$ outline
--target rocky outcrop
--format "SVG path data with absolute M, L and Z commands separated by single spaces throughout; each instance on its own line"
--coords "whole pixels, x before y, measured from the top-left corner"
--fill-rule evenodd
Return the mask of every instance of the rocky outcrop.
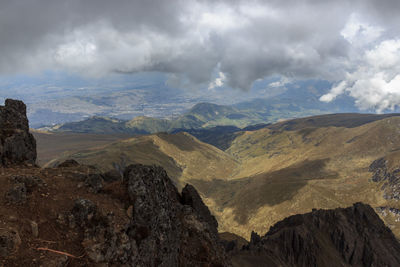
M 384 158 L 380 158 L 371 163 L 369 171 L 373 173 L 372 178 L 372 182 L 383 182 L 383 183 L 381 188 L 383 192 L 383 198 L 388 199 L 400 200 L 400 169 L 398 168 L 391 170 L 388 167 L 388 161 Z
M 216 221 L 201 200 L 196 190 L 192 187 L 187 187 L 183 198 L 165 172 L 161 167 L 137 165 L 131 165 L 126 168 L 122 184 L 127 195 L 124 202 L 128 215 L 124 223 L 115 223 L 114 214 L 103 214 L 92 201 L 85 199 L 77 199 L 72 210 L 59 217 L 60 224 L 68 225 L 71 229 L 80 228 L 83 232 L 83 240 L 82 245 L 91 261 L 97 264 L 107 263 L 112 266 L 230 266 L 230 262 L 227 257 L 217 235 Z M 181 200 L 186 198 L 186 202 Z
M 205 222 L 212 227 L 209 229 L 213 230 L 215 235 L 218 235 L 217 228 L 218 230 L 218 223 L 214 216 L 211 213 L 208 208 L 203 202 L 200 196 L 195 188 L 191 185 L 188 184 L 183 188 L 182 193 L 182 204 L 187 205 L 188 205 L 193 208 L 193 209 L 196 213 L 201 221 Z
M 0 106 L 0 166 L 6 166 L 18 164 L 34 164 L 36 160 L 36 142 L 33 136 L 29 131 L 28 120 L 26 114 L 26 106 L 22 101 L 7 99 L 5 102 L 5 106 Z
M 370 206 L 360 203 L 356 203 L 352 207 L 329 210 L 315 210 L 310 213 L 291 216 L 279 222 L 270 228 L 269 232 L 259 239 L 255 234 L 246 251 L 242 251 L 240 255 L 236 255 L 233 261 L 244 263 L 243 266 L 257 266 L 261 262 L 270 266 L 389 266 L 400 266 L 400 245 L 391 231 L 383 222 Z

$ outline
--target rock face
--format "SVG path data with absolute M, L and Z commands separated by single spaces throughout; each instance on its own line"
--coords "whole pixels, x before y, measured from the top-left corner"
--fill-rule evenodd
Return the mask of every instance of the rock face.
M 34 164 L 36 160 L 36 142 L 33 136 L 29 131 L 28 120 L 26 114 L 26 106 L 22 101 L 7 99 L 5 102 L 5 106 L 0 106 L 0 166 L 6 166 L 18 164 Z
M 382 189 L 384 193 L 383 197 L 386 199 L 400 200 L 400 169 L 398 168 L 393 170 L 389 170 L 388 165 L 388 161 L 384 158 L 379 158 L 372 163 L 369 168 L 369 171 L 373 173 L 372 181 L 377 182 L 383 182 Z
M 107 263 L 111 266 L 230 266 L 230 262 L 227 257 L 217 235 L 216 222 L 214 218 L 203 203 L 194 188 L 187 189 L 185 195 L 186 199 L 193 199 L 182 205 L 182 198 L 164 170 L 160 167 L 137 165 L 131 165 L 126 168 L 122 185 L 125 189 L 126 198 L 125 203 L 128 214 L 126 223 L 115 223 L 113 214 L 103 214 L 92 201 L 85 199 L 77 199 L 72 210 L 59 218 L 71 228 L 83 230 L 84 239 L 82 244 L 90 260 L 97 264 Z
M 392 266 L 400 266 L 400 245 L 389 228 L 385 226 L 383 222 L 370 206 L 360 203 L 356 203 L 351 207 L 332 210 L 316 210 L 310 213 L 288 217 L 274 225 L 267 234 L 260 238 L 254 234 L 246 252 L 242 250 L 241 255 L 237 255 L 235 261 L 244 266 L 256 266 L 261 263 L 268 264 L 268 266 Z
M 182 204 L 191 206 L 197 214 L 198 215 L 200 220 L 207 223 L 211 226 L 211 230 L 215 230 L 213 234 L 218 235 L 217 229 L 218 227 L 218 223 L 214 216 L 211 213 L 208 208 L 203 202 L 200 196 L 195 188 L 191 185 L 188 184 L 183 188 L 182 193 Z
M 128 235 L 136 241 L 138 252 L 138 256 L 133 263 L 133 266 L 225 266 L 230 265 L 224 255 L 222 246 L 218 243 L 218 238 L 215 234 L 217 231 L 215 223 L 208 224 L 197 210 L 209 210 L 203 203 L 194 201 L 195 205 L 182 205 L 180 201 L 181 197 L 163 169 L 159 167 L 150 167 L 139 165 L 131 165 L 125 170 L 124 177 L 133 209 L 133 216 Z M 198 195 L 196 191 L 194 195 Z

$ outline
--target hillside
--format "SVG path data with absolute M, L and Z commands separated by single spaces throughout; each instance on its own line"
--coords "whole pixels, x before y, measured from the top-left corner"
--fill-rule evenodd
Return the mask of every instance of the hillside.
M 79 150 L 83 150 L 94 147 L 103 146 L 115 142 L 115 141 L 128 138 L 131 135 L 123 134 L 88 134 L 84 133 L 56 132 L 43 132 L 32 130 L 31 131 L 37 143 L 37 153 L 38 157 L 36 162 L 39 166 L 43 166 L 50 161 L 56 158 L 61 157 L 65 154 L 69 154 Z
M 243 236 L 249 236 L 249 229 L 254 229 L 259 232 L 264 232 L 275 222 L 292 214 L 309 212 L 312 208 L 333 208 L 346 206 L 359 201 L 368 203 L 375 207 L 386 205 L 388 201 L 384 199 L 379 184 L 370 181 L 372 175 L 369 171 L 369 166 L 373 161 L 390 153 L 400 148 L 400 117 L 392 117 L 383 119 L 352 128 L 334 127 L 305 128 L 296 130 L 273 130 L 266 128 L 251 132 L 246 132 L 236 138 L 226 152 L 240 162 L 240 167 L 235 170 L 232 177 L 229 181 L 215 180 L 211 182 L 197 181 L 191 181 L 206 197 L 206 202 L 221 221 L 221 230 L 230 231 L 237 233 Z M 400 233 L 399 222 L 390 225 L 396 234 Z
M 54 166 L 68 158 L 72 158 L 83 164 L 93 165 L 104 171 L 116 168 L 122 170 L 130 164 L 137 163 L 149 165 L 158 165 L 163 167 L 171 178 L 179 185 L 183 185 L 189 179 L 211 180 L 216 178 L 221 179 L 227 179 L 238 164 L 234 159 L 222 151 L 208 144 L 203 143 L 187 133 L 168 134 L 164 133 L 157 134 L 142 136 L 125 139 L 101 146 L 97 146 L 73 153 L 67 153 L 63 156 L 49 162 L 45 166 Z
M 208 132 L 208 137 L 224 144 L 227 148 L 225 152 L 202 142 L 185 133 L 169 134 L 160 134 L 136 137 L 97 148 L 92 148 L 65 156 L 57 160 L 59 162 L 70 157 L 74 158 L 83 163 L 96 165 L 103 169 L 118 168 L 129 163 L 157 164 L 163 166 L 171 177 L 179 184 L 190 181 L 200 191 L 205 201 L 220 222 L 220 231 L 229 231 L 248 238 L 251 229 L 263 233 L 274 223 L 290 215 L 307 212 L 314 208 L 336 208 L 350 205 L 355 202 L 361 201 L 370 204 L 374 207 L 389 207 L 400 208 L 396 205 L 386 205 L 388 201 L 384 199 L 378 183 L 370 182 L 369 166 L 376 159 L 387 155 L 399 148 L 400 117 L 396 114 L 377 115 L 365 114 L 333 114 L 292 120 L 259 127 L 248 128 L 253 131 L 235 131 L 235 128 L 215 128 L 215 134 Z M 400 234 L 400 230 L 398 222 L 388 217 L 384 218 L 391 226 L 396 234 Z

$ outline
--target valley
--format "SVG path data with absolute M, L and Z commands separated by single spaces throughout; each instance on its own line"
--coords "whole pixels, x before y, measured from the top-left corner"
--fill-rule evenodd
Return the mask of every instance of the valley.
M 272 224 L 290 215 L 309 212 L 314 208 L 330 208 L 345 207 L 361 201 L 376 207 L 387 206 L 393 208 L 400 208 L 396 201 L 384 199 L 381 182 L 372 182 L 369 167 L 374 160 L 390 155 L 399 148 L 400 118 L 398 114 L 369 115 L 365 114 L 332 114 L 291 120 L 262 126 L 249 130 L 236 130 L 229 134 L 218 135 L 212 129 L 207 135 L 216 136 L 224 141 L 226 149 L 222 150 L 201 141 L 187 133 L 160 133 L 133 137 L 79 150 L 72 153 L 65 153 L 45 165 L 54 166 L 70 157 L 81 163 L 97 166 L 103 171 L 116 168 L 120 169 L 132 163 L 153 164 L 163 166 L 176 185 L 181 188 L 187 183 L 194 185 L 218 220 L 220 232 L 231 232 L 247 238 L 252 230 L 262 233 L 266 232 Z M 394 214 L 383 218 L 398 236 L 400 233 L 400 225 Z

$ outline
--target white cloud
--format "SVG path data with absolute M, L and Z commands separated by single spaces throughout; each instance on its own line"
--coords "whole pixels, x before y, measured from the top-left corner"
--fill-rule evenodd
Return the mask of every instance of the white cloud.
M 392 39 L 382 41 L 374 47 L 370 49 L 365 49 L 362 59 L 354 69 L 352 72 L 348 72 L 345 79 L 337 85 L 333 87 L 329 93 L 320 98 L 321 101 L 329 102 L 333 100 L 338 96 L 345 93 L 355 98 L 357 106 L 362 109 L 373 109 L 380 113 L 386 110 L 393 110 L 400 105 L 400 40 L 396 39 Z
M 224 73 L 219 71 L 218 76 L 214 81 L 209 84 L 208 88 L 209 90 L 212 89 L 219 87 L 222 87 L 224 84 L 226 80 L 226 77 Z

